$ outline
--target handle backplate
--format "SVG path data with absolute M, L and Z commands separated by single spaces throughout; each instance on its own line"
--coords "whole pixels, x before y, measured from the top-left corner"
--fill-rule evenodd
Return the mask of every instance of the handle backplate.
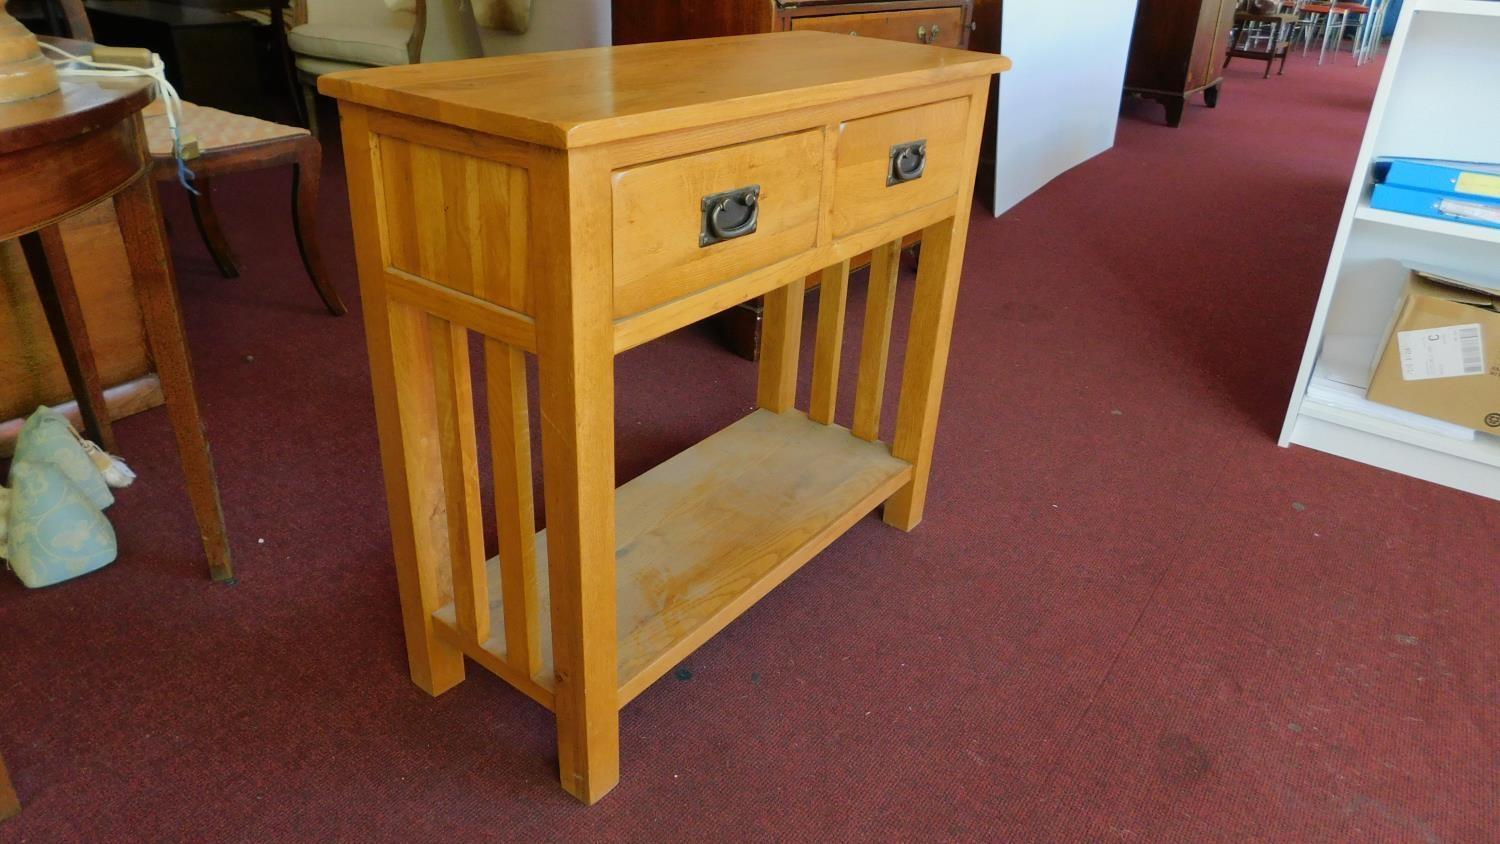
M 887 187 L 921 178 L 925 171 L 927 148 L 925 138 L 891 146 L 887 182 Z
M 701 200 L 700 248 L 754 233 L 758 225 L 761 186 L 757 184 L 705 196 Z

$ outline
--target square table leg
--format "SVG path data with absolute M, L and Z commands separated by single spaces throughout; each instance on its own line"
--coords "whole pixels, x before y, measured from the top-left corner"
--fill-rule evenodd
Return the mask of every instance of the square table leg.
M 231 558 L 213 464 L 198 406 L 170 254 L 153 182 L 147 172 L 115 196 L 115 205 L 152 356 L 158 372 L 187 482 L 189 497 L 197 519 L 213 580 L 222 582 L 233 581 Z
M 958 203 L 958 212 L 951 218 L 934 223 L 923 231 L 921 255 L 914 292 L 902 378 L 896 429 L 891 448 L 893 456 L 913 463 L 912 480 L 886 502 L 882 516 L 886 523 L 909 532 L 922 520 L 932 462 L 939 408 L 946 371 L 973 192 L 973 181 L 967 179 Z M 969 160 L 976 158 L 982 121 L 972 121 L 967 141 Z M 971 108 L 983 114 L 988 89 L 980 86 L 971 97 Z
M 21 807 L 3 759 L 0 757 L 0 821 L 18 814 Z
M 611 239 L 612 216 L 608 203 L 590 201 L 609 189 L 609 170 L 584 154 L 570 160 L 556 154 L 534 171 L 534 243 L 572 243 L 569 250 L 540 250 L 532 256 L 532 283 L 535 290 L 539 401 L 555 685 L 554 711 L 557 719 L 560 778 L 565 791 L 592 805 L 619 782 L 619 708 L 617 654 L 615 548 L 614 368 Z

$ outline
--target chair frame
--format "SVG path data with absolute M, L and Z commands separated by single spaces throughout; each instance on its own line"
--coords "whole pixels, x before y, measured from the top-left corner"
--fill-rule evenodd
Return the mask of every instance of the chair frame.
M 292 165 L 292 222 L 300 257 L 310 280 L 328 312 L 335 316 L 344 315 L 347 309 L 329 282 L 317 238 L 316 212 L 321 170 L 321 144 L 311 133 L 206 151 L 186 164 L 194 174 L 196 194 L 190 188 L 188 197 L 197 230 L 220 272 L 225 278 L 238 278 L 238 265 L 212 203 L 212 178 L 221 175 L 288 164 Z M 74 39 L 92 42 L 93 34 L 82 0 L 55 0 L 62 8 Z M 158 182 L 177 182 L 179 173 L 177 160 L 172 156 L 152 155 L 152 178 Z M 419 8 L 425 7 L 425 0 L 417 0 Z
M 320 134 L 317 113 L 317 78 L 313 75 L 296 69 L 297 82 L 302 91 L 301 104 L 303 123 L 316 137 Z M 419 64 L 427 27 L 427 0 L 415 0 L 413 28 L 407 42 L 406 49 L 409 64 Z M 305 6 L 300 6 L 298 18 L 305 14 Z M 295 68 L 295 55 L 292 59 Z

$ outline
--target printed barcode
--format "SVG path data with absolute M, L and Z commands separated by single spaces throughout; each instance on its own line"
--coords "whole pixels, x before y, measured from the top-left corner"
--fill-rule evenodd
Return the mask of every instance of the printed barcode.
M 1471 325 L 1459 328 L 1458 335 L 1462 358 L 1462 369 L 1464 375 L 1482 374 L 1484 370 L 1483 355 L 1483 347 L 1479 325 Z

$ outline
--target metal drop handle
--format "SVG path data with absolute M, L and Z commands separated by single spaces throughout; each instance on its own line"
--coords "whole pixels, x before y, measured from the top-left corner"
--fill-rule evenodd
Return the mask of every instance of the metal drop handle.
M 702 221 L 700 232 L 700 248 L 753 233 L 758 226 L 760 185 L 751 185 L 745 187 L 706 196 L 701 199 Z
M 927 161 L 926 156 L 927 151 L 925 138 L 907 143 L 892 145 L 890 152 L 890 161 L 886 186 L 891 186 L 919 179 L 924 174 Z

